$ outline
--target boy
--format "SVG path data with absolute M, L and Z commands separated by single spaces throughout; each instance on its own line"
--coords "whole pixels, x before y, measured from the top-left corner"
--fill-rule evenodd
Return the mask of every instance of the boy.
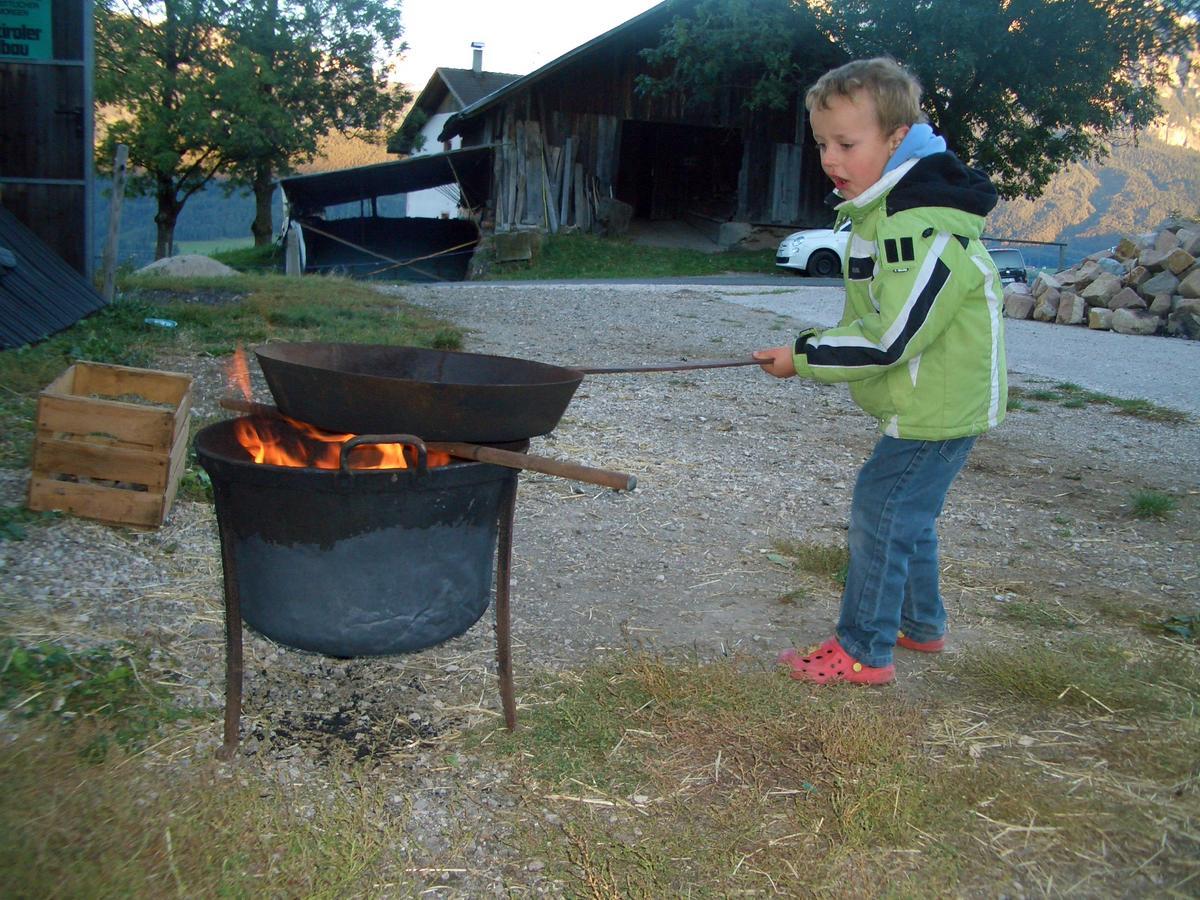
M 778 657 L 794 678 L 821 684 L 838 681 L 881 685 L 894 679 L 893 646 L 928 652 L 942 650 L 946 618 L 939 590 L 936 523 L 946 495 L 978 435 L 1003 421 L 1007 396 L 1000 280 L 994 265 L 980 241 L 985 216 L 996 203 L 996 192 L 986 176 L 963 165 L 931 129 L 920 109 L 921 87 L 915 78 L 890 58 L 855 61 L 822 75 L 805 97 L 824 172 L 833 180 L 838 223 L 853 221 L 844 274 L 847 301 L 839 326 L 823 331 L 808 329 L 790 346 L 756 351 L 765 371 L 779 378 L 799 375 L 825 382 L 848 381 L 854 401 L 878 420 L 882 436 L 860 472 L 853 492 L 849 536 L 850 562 L 836 634 L 808 656 L 790 648 Z

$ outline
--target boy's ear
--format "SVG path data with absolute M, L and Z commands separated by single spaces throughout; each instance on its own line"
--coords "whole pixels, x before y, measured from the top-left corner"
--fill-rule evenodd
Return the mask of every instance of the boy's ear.
M 907 125 L 903 125 L 896 128 L 891 134 L 888 139 L 889 152 L 894 153 L 900 145 L 909 132 L 911 126 Z

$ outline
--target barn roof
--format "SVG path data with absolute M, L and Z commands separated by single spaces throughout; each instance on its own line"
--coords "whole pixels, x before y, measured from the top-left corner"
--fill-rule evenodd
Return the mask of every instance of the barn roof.
M 675 14 L 688 4 L 688 0 L 665 0 L 651 8 L 551 61 L 533 72 L 519 78 L 483 97 L 451 116 L 445 124 L 437 140 L 445 141 L 458 134 L 462 123 L 482 113 L 516 93 L 525 90 L 562 67 L 627 31 L 644 24 L 649 20 L 660 17 L 665 21 L 667 13 Z
M 6 210 L 0 206 L 0 348 L 7 349 L 38 341 L 75 323 L 82 318 L 102 308 L 106 303 L 88 281 Z
M 300 211 L 315 211 L 328 206 L 426 189 L 456 182 L 462 186 L 469 202 L 474 203 L 486 196 L 487 178 L 491 170 L 493 145 L 484 145 L 440 153 L 417 156 L 404 160 L 321 173 L 284 178 L 279 182 L 291 206 Z

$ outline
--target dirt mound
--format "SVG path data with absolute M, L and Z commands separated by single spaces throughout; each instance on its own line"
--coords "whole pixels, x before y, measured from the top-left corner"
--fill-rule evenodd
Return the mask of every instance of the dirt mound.
M 156 274 L 187 277 L 223 277 L 238 274 L 235 270 L 218 261 L 206 256 L 195 254 L 187 254 L 160 259 L 137 270 L 138 274 Z

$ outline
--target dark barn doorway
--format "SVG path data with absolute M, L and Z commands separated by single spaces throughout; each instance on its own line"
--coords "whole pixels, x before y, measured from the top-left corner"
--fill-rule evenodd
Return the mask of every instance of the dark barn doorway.
M 742 143 L 738 129 L 626 120 L 622 122 L 616 193 L 617 198 L 633 206 L 635 218 L 651 220 L 680 219 L 689 212 L 726 220 L 736 212 L 738 180 L 742 156 Z

